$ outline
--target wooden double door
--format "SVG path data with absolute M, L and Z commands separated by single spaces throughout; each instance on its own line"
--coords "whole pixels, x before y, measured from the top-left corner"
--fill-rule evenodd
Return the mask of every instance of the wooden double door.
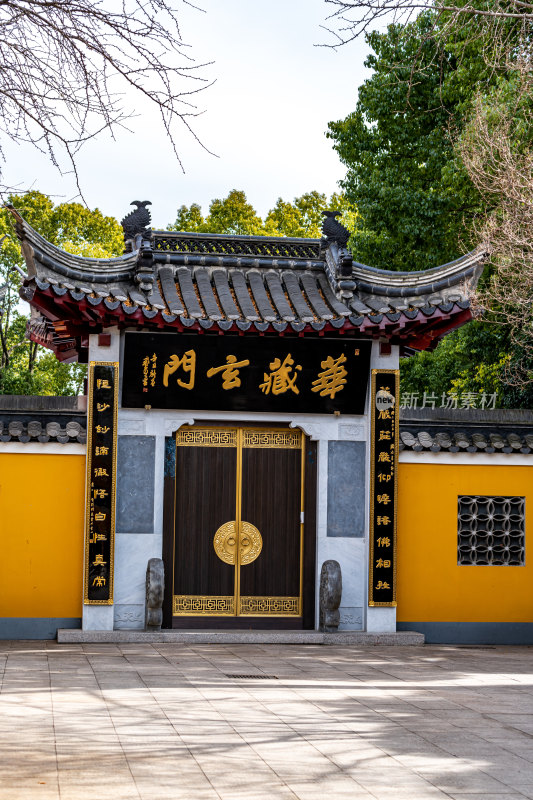
M 179 430 L 176 435 L 171 593 L 172 627 L 313 627 L 314 583 L 314 552 L 305 554 L 315 536 L 305 535 L 315 520 L 306 520 L 306 464 L 312 452 L 301 431 L 287 428 L 271 428 L 196 426 Z M 310 622 L 304 621 L 304 606 Z

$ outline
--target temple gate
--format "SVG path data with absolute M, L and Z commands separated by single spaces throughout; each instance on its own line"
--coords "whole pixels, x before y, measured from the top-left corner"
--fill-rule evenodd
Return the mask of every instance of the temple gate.
M 342 569 L 341 629 L 384 631 L 396 630 L 396 506 L 398 427 L 398 366 L 401 353 L 433 347 L 443 335 L 471 319 L 469 294 L 484 268 L 481 250 L 424 273 L 393 273 L 355 263 L 347 246 L 348 232 L 327 212 L 322 239 L 228 236 L 150 230 L 145 206 L 124 219 L 126 251 L 120 258 L 94 259 L 70 255 L 44 240 L 13 210 L 28 269 L 21 294 L 32 305 L 29 338 L 51 349 L 60 360 L 90 363 L 83 624 L 86 630 L 144 627 L 144 576 L 148 559 L 163 556 L 166 574 L 165 627 L 296 627 L 312 629 L 318 625 L 317 586 L 322 562 L 337 559 Z

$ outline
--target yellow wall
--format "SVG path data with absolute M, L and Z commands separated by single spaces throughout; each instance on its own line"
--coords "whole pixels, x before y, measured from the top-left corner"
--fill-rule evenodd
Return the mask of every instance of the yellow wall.
M 82 617 L 82 598 L 85 457 L 81 455 L 44 455 L 0 453 L 0 617 Z
M 525 466 L 506 466 L 400 463 L 399 470 L 398 545 L 397 556 L 398 602 L 397 617 L 399 621 L 442 621 L 533 622 L 533 545 L 531 520 L 533 512 L 533 468 Z M 526 497 L 526 567 L 491 566 L 457 566 L 457 497 L 463 495 L 502 495 Z

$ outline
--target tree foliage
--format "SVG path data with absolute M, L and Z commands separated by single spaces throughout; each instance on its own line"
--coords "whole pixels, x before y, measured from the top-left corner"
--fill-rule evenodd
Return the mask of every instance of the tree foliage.
M 361 226 L 352 239 L 356 259 L 380 268 L 409 270 L 425 269 L 448 261 L 460 254 L 461 249 L 472 244 L 469 234 L 469 221 L 483 209 L 483 203 L 455 151 L 453 134 L 462 126 L 475 85 L 492 80 L 482 52 L 456 40 L 445 45 L 431 33 L 434 26 L 433 14 L 426 13 L 407 26 L 391 25 L 385 33 L 371 32 L 366 39 L 374 50 L 365 63 L 374 73 L 360 87 L 355 111 L 343 120 L 330 123 L 328 135 L 348 172 L 341 183 L 348 200 L 357 207 L 361 217 Z
M 501 406 L 529 405 L 531 391 L 511 384 L 533 381 L 533 331 L 530 299 L 533 288 L 533 259 L 530 266 L 533 155 L 530 147 L 533 139 L 530 40 L 524 37 L 525 25 L 501 16 L 496 25 L 466 14 L 455 26 L 437 4 L 406 24 L 391 24 L 385 33 L 371 32 L 366 37 L 374 51 L 366 63 L 374 72 L 360 89 L 356 110 L 344 120 L 331 123 L 329 134 L 348 171 L 343 185 L 348 199 L 357 206 L 361 215 L 360 227 L 352 239 L 356 258 L 373 266 L 403 270 L 422 269 L 446 262 L 484 241 L 492 256 L 476 306 L 484 316 L 442 341 L 433 353 L 425 353 L 402 362 L 402 389 L 419 393 L 451 391 L 497 392 Z
M 278 235 L 293 237 L 304 237 L 318 238 L 322 235 L 323 211 L 328 210 L 341 210 L 341 221 L 351 232 L 356 229 L 358 222 L 358 215 L 353 206 L 349 203 L 344 194 L 333 193 L 328 202 L 326 195 L 313 191 L 296 198 L 291 204 L 278 197 L 275 207 L 268 212 L 266 222 L 273 225 Z
M 175 222 L 167 229 L 190 232 L 227 234 L 236 235 L 263 235 L 319 238 L 321 234 L 322 220 L 322 212 L 327 209 L 337 209 L 342 212 L 341 221 L 349 230 L 353 230 L 357 224 L 358 215 L 355 208 L 349 203 L 344 195 L 334 193 L 328 201 L 326 195 L 313 190 L 294 199 L 292 203 L 279 198 L 274 208 L 269 211 L 263 220 L 248 201 L 243 190 L 234 190 L 229 191 L 227 198 L 211 200 L 208 213 L 204 218 L 200 205 L 194 203 L 190 206 L 182 205 L 178 210 Z
M 25 336 L 27 317 L 18 293 L 21 283 L 20 271 L 25 268 L 19 244 L 14 232 L 12 218 L 5 208 L 0 213 L 0 239 L 5 236 L 0 254 L 0 394 L 41 394 L 50 395 L 77 394 L 81 390 L 86 372 L 84 365 L 68 365 L 59 363 L 53 354 L 29 341 Z M 123 253 L 123 231 L 114 218 L 104 216 L 98 209 L 92 211 L 78 203 L 63 203 L 55 205 L 49 197 L 37 191 L 32 191 L 23 195 L 9 197 L 10 201 L 32 227 L 51 242 L 74 254 L 98 257 L 107 257 Z
M 465 127 L 459 145 L 462 158 L 472 182 L 481 195 L 492 198 L 494 208 L 473 227 L 479 239 L 485 241 L 491 253 L 491 275 L 478 294 L 477 302 L 489 311 L 490 318 L 508 332 L 511 356 L 506 366 L 505 379 L 507 383 L 523 386 L 533 382 L 533 311 L 531 299 L 533 295 L 533 78 L 528 64 L 517 62 L 509 80 L 500 82 L 489 94 L 477 93 L 471 118 Z
M 447 392 L 454 392 L 460 395 L 466 392 L 486 393 L 490 395 L 496 393 L 499 406 L 513 405 L 517 400 L 507 389 L 503 378 L 509 359 L 509 347 L 507 333 L 504 328 L 496 329 L 488 323 L 475 321 L 446 336 L 434 351 L 422 353 L 401 361 L 401 391 L 417 393 L 422 398 L 424 392 L 433 393 L 438 397 Z

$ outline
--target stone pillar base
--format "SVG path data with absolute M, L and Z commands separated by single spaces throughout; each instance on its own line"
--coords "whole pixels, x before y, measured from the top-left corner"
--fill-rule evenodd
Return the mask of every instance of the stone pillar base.
M 389 633 L 396 632 L 396 607 L 369 607 L 367 608 L 366 623 L 366 631 L 374 633 Z
M 82 630 L 87 631 L 112 631 L 114 622 L 114 605 L 109 605 L 95 606 L 83 605 Z

